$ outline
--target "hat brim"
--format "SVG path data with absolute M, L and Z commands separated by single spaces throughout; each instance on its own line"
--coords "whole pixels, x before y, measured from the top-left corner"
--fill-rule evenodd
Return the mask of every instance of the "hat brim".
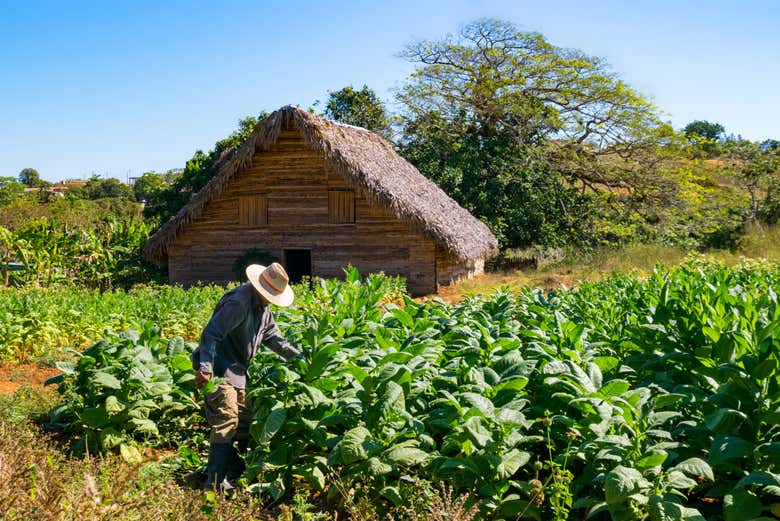
M 260 275 L 267 267 L 257 264 L 253 264 L 246 267 L 246 275 L 249 281 L 257 292 L 261 294 L 266 300 L 275 305 L 281 307 L 287 307 L 292 304 L 294 298 L 294 294 L 290 285 L 286 285 L 284 289 L 281 293 L 275 291 L 263 282 Z

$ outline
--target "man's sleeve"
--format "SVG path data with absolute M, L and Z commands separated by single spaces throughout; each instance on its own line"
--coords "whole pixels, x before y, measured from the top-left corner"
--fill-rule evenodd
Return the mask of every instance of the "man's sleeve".
M 294 347 L 281 335 L 276 326 L 275 321 L 270 311 L 267 311 L 268 315 L 267 323 L 263 333 L 263 339 L 262 343 L 276 353 L 288 360 L 301 353 Z
M 201 336 L 199 349 L 200 357 L 200 371 L 210 374 L 213 370 L 213 362 L 216 355 L 216 350 L 217 344 L 223 340 L 227 334 L 238 326 L 244 314 L 243 305 L 234 299 L 230 299 L 220 305 L 218 305 L 208 323 L 204 329 Z

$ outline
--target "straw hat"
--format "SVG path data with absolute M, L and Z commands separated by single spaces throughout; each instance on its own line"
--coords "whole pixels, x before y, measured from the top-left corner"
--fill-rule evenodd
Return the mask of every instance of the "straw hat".
M 246 269 L 246 274 L 249 281 L 258 293 L 259 293 L 271 303 L 281 307 L 289 306 L 293 301 L 294 295 L 292 289 L 289 285 L 289 277 L 281 264 L 277 263 L 273 263 L 267 267 L 256 264 L 249 265 Z

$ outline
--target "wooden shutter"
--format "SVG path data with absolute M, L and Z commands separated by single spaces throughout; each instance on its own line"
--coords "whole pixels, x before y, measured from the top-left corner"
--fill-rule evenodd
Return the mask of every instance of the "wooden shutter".
M 263 225 L 267 225 L 267 209 L 268 211 L 267 198 L 265 195 L 250 195 L 248 196 L 239 196 L 239 224 L 244 227 L 250 227 Z
M 355 203 L 353 191 L 337 190 L 331 190 L 329 193 L 329 223 L 334 224 L 355 223 Z

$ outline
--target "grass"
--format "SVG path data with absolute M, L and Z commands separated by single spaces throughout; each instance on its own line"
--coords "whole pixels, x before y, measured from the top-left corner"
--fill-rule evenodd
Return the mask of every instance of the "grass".
M 618 249 L 610 248 L 598 249 L 589 253 L 581 252 L 565 254 L 561 252 L 546 253 L 533 251 L 528 254 L 538 255 L 542 260 L 537 267 L 489 272 L 479 277 L 442 289 L 440 296 L 446 301 L 455 302 L 470 294 L 489 293 L 500 287 L 507 287 L 512 291 L 518 291 L 525 286 L 534 286 L 549 290 L 570 288 L 584 281 L 595 281 L 616 273 L 633 273 L 639 276 L 644 276 L 650 273 L 656 265 L 671 267 L 678 266 L 693 255 L 731 266 L 738 264 L 743 258 L 762 259 L 780 262 L 780 224 L 773 227 L 752 227 L 746 232 L 735 250 L 713 250 L 702 252 L 677 246 L 658 244 L 642 244 L 628 245 Z

